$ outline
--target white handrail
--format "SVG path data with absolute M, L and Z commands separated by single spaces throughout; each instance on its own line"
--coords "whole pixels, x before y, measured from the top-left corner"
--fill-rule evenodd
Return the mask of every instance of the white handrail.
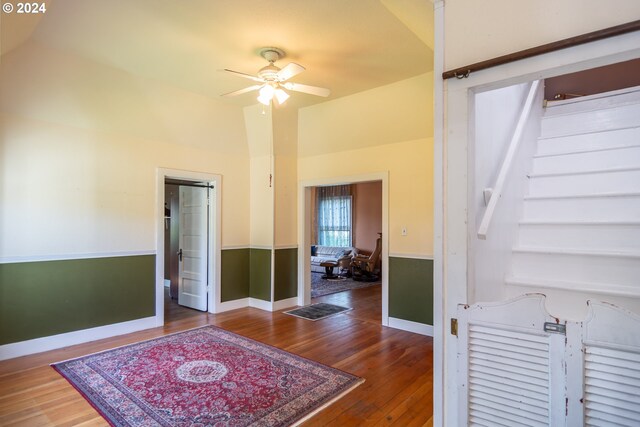
M 518 122 L 511 140 L 494 186 L 492 190 L 491 196 L 477 233 L 479 239 L 485 240 L 497 204 L 502 195 L 504 185 L 516 154 L 520 145 L 522 134 L 533 105 L 540 82 L 539 80 L 533 82 L 530 89 L 522 111 L 519 117 Z

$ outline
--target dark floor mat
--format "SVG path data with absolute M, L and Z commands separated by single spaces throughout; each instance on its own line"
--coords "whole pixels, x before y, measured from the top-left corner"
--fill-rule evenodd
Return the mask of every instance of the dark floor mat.
M 347 311 L 351 310 L 351 308 L 345 307 L 324 303 L 318 303 L 285 312 L 283 313 L 314 321 L 322 319 Z

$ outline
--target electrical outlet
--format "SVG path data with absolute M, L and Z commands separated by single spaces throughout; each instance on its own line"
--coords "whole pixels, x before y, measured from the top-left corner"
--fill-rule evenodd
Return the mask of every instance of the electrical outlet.
M 406 227 L 402 227 L 401 234 L 403 236 L 407 236 L 407 229 Z

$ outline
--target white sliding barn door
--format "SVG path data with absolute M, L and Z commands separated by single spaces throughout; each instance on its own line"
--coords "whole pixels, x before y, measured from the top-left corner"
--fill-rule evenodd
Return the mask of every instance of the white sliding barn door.
M 208 188 L 180 186 L 179 197 L 180 208 L 179 245 L 180 249 L 179 264 L 179 283 L 178 304 L 203 311 L 207 311 L 208 258 Z
M 459 306 L 458 331 L 459 346 L 458 373 L 462 380 L 459 392 L 460 424 L 474 426 L 640 426 L 640 317 L 610 304 L 589 301 L 589 314 L 585 322 L 565 322 L 549 315 L 544 308 L 544 294 L 530 294 L 505 302 Z

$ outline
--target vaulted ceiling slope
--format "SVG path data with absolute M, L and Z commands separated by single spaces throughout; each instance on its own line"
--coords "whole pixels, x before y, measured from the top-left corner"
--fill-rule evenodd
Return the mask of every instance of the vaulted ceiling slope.
M 297 62 L 308 69 L 290 81 L 331 88 L 332 94 L 328 99 L 334 99 L 415 76 L 432 70 L 432 4 L 426 0 L 334 0 L 312 1 L 288 0 L 120 0 L 98 1 L 76 0 L 48 0 L 46 14 L 36 15 L 2 14 L 2 53 L 6 54 L 28 40 L 86 58 L 133 74 L 217 99 L 220 95 L 246 86 L 247 81 L 220 71 L 226 67 L 253 75 L 267 63 L 257 54 L 262 46 L 275 46 L 285 50 L 288 56 L 276 64 L 282 67 L 289 62 Z M 294 104 L 300 107 L 322 102 L 327 99 L 304 94 L 296 94 Z M 224 101 L 243 106 L 255 104 L 255 93 L 249 93 Z

